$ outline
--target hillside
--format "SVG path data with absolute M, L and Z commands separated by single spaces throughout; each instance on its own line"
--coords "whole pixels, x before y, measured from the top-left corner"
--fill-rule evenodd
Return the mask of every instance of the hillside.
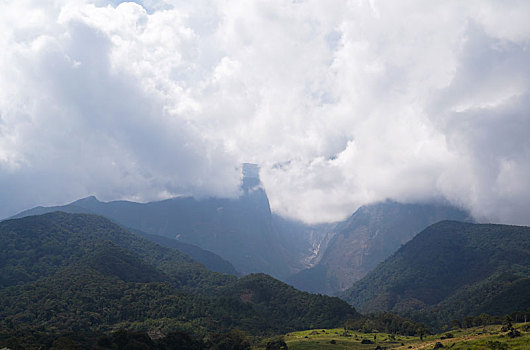
M 146 233 L 137 229 L 129 228 L 130 231 L 150 241 L 169 248 L 176 249 L 190 256 L 196 261 L 204 265 L 209 269 L 216 272 L 238 275 L 237 271 L 231 263 L 212 252 L 201 248 L 195 245 L 178 241 L 174 237 L 170 238 L 154 234 Z M 89 197 L 77 201 L 73 203 L 62 206 L 46 207 L 37 207 L 20 213 L 12 217 L 13 219 L 44 214 L 59 211 L 70 213 L 78 213 L 93 214 L 101 212 L 105 212 L 104 203 L 100 202 L 94 197 Z M 134 203 L 128 202 L 119 202 L 126 207 L 129 205 L 134 206 Z
M 163 247 L 130 233 L 107 219 L 93 215 L 56 212 L 42 215 L 4 221 L 0 223 L 0 329 L 24 332 L 34 329 L 43 329 L 51 332 L 84 331 L 102 331 L 119 328 L 147 330 L 160 328 L 171 331 L 177 328 L 199 333 L 239 328 L 257 334 L 267 334 L 309 327 L 314 323 L 324 326 L 331 324 L 338 325 L 346 319 L 359 316 L 348 304 L 336 298 L 312 295 L 297 290 L 265 275 L 251 275 L 239 280 L 233 276 L 212 272 L 186 255 L 172 249 Z M 247 299 L 242 296 L 252 289 L 252 284 L 260 285 L 260 290 L 267 290 L 268 299 Z M 301 310 L 297 313 L 285 313 L 284 310 Z
M 267 325 L 276 329 L 288 327 L 292 329 L 304 329 L 303 324 L 309 320 L 311 325 L 329 325 L 339 325 L 347 319 L 355 319 L 361 317 L 354 309 L 344 308 L 344 301 L 335 297 L 327 297 L 299 291 L 292 287 L 265 274 L 252 274 L 244 277 L 223 289 L 221 294 L 227 297 L 236 296 L 244 302 L 252 305 L 262 315 L 266 315 L 266 319 L 275 320 L 280 323 Z M 292 320 L 287 323 L 283 320 Z
M 361 207 L 348 219 L 335 227 L 336 232 L 324 251 L 318 264 L 309 269 L 303 270 L 289 278 L 288 282 L 299 289 L 318 293 L 333 294 L 351 287 L 353 283 L 363 277 L 427 226 L 444 219 L 463 220 L 468 219 L 468 214 L 451 206 L 436 204 L 403 204 L 390 201 Z
M 196 292 L 203 292 L 218 284 L 226 284 L 232 277 L 215 273 L 194 261 L 187 255 L 175 250 L 159 246 L 127 231 L 107 219 L 93 215 L 56 212 L 38 216 L 32 216 L 21 219 L 0 222 L 0 263 L 2 268 L 0 274 L 0 288 L 18 285 L 54 275 L 58 270 L 84 261 L 90 266 L 97 262 L 102 264 L 94 267 L 102 269 L 106 267 L 121 268 L 125 272 L 152 275 L 156 268 L 159 281 L 168 282 L 181 289 Z M 120 273 L 116 269 L 113 273 Z
M 474 224 L 451 221 L 443 221 L 427 228 L 351 288 L 340 296 L 363 312 L 380 311 L 393 311 L 416 318 L 421 318 L 435 325 L 446 324 L 452 320 L 485 312 L 492 314 L 501 315 L 520 309 L 527 309 L 530 305 L 530 295 L 528 291 L 530 284 L 530 227 L 486 224 Z
M 500 325 L 491 325 L 462 329 L 453 329 L 440 334 L 426 335 L 422 337 L 391 333 L 365 333 L 354 330 L 334 329 L 320 329 L 303 331 L 286 334 L 283 339 L 290 350 L 311 350 L 334 349 L 367 350 L 379 349 L 414 350 L 450 349 L 455 350 L 494 350 L 498 349 L 523 350 L 528 350 L 528 345 L 530 341 L 530 326 L 523 324 L 517 324 L 513 326 L 520 335 L 515 337 L 509 337 L 509 332 Z

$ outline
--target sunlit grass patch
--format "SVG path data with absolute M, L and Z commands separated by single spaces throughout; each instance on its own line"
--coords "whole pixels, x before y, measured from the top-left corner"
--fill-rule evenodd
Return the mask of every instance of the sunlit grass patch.
M 283 337 L 290 350 L 337 349 L 348 349 L 357 350 L 368 349 L 372 350 L 379 346 L 383 349 L 416 350 L 425 349 L 433 349 L 437 342 L 441 343 L 445 349 L 458 350 L 501 350 L 505 348 L 511 350 L 530 350 L 530 332 L 525 331 L 524 323 L 514 325 L 521 335 L 511 339 L 504 330 L 503 332 L 500 325 L 484 326 L 465 329 L 456 329 L 438 334 L 426 336 L 422 338 L 418 337 L 381 333 L 365 333 L 338 328 L 332 329 L 314 329 L 288 333 Z

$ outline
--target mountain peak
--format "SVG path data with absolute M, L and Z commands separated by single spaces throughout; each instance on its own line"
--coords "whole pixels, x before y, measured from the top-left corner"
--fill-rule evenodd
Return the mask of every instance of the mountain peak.
M 78 200 L 70 204 L 85 204 L 96 203 L 100 203 L 100 201 L 93 195 L 86 197 Z
M 259 172 L 260 168 L 257 164 L 247 163 L 242 163 L 242 186 L 243 190 L 248 191 L 248 190 L 258 186 L 261 184 L 259 176 Z
M 259 172 L 260 168 L 257 164 L 249 163 L 243 163 L 242 168 L 243 177 L 246 178 L 254 178 L 259 179 Z

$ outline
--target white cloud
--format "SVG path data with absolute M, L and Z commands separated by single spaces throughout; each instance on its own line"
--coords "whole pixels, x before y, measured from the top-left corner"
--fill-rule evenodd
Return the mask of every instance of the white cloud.
M 404 201 L 419 201 L 445 198 L 472 211 L 479 219 L 528 224 L 530 182 L 524 177 L 530 167 L 528 102 L 529 90 L 528 68 L 530 31 L 527 2 L 389 1 L 196 1 L 146 1 L 134 3 L 75 1 L 44 3 L 30 0 L 0 5 L 0 195 L 6 204 L 1 216 L 37 204 L 63 202 L 93 193 L 104 199 L 130 198 L 148 200 L 181 193 L 228 196 L 237 194 L 238 165 L 246 160 L 261 163 L 263 180 L 275 211 L 310 221 L 339 220 L 363 204 L 388 198 Z
M 220 145 L 202 137 L 198 129 L 171 111 L 170 101 L 175 99 L 186 100 L 186 95 L 164 75 L 168 69 L 180 63 L 178 56 L 173 59 L 173 53 L 179 53 L 171 38 L 181 35 L 186 41 L 190 33 L 177 28 L 174 33 L 164 33 L 178 16 L 169 17 L 164 13 L 156 13 L 154 26 L 163 27 L 152 34 L 150 24 L 139 30 L 146 39 L 142 42 L 126 39 L 135 19 L 147 18 L 140 6 L 129 4 L 102 8 L 78 3 L 59 8 L 49 20 L 51 24 L 23 42 L 15 42 L 19 28 L 14 28 L 4 44 L 7 52 L 2 63 L 3 74 L 2 91 L 8 92 L 0 102 L 2 119 L 2 146 L 1 181 L 5 194 L 7 210 L 19 210 L 21 205 L 46 204 L 71 200 L 92 192 L 105 199 L 132 198 L 146 200 L 184 193 L 223 195 L 237 195 L 238 175 L 235 164 Z M 157 56 L 158 43 L 168 40 L 170 47 L 161 47 L 166 52 Z M 32 184 L 26 186 L 19 182 L 21 177 Z M 116 19 L 113 25 L 107 25 L 112 19 Z

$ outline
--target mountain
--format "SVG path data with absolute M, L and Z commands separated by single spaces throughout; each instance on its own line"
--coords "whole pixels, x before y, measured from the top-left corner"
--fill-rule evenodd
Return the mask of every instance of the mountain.
M 447 324 L 452 320 L 482 313 L 501 315 L 528 308 L 530 303 L 530 227 L 486 224 L 475 224 L 452 221 L 443 221 L 430 226 L 401 248 L 392 256 L 340 296 L 364 312 L 385 311 L 394 311 L 417 319 L 421 318 L 435 325 Z
M 61 269 L 80 263 L 104 274 L 108 273 L 125 281 L 138 282 L 148 282 L 155 281 L 169 283 L 175 287 L 185 291 L 202 293 L 220 284 L 225 284 L 235 277 L 212 272 L 186 255 L 176 250 L 162 247 L 129 232 L 105 218 L 93 215 L 55 212 L 47 214 L 0 222 L 0 288 L 19 285 L 54 275 Z
M 308 329 L 307 322 L 317 328 L 334 327 L 331 325 L 340 325 L 347 319 L 357 319 L 361 317 L 353 308 L 349 309 L 344 306 L 344 301 L 336 297 L 329 297 L 298 291 L 293 287 L 262 273 L 248 275 L 227 286 L 222 292 L 226 296 L 236 296 L 241 300 L 251 305 L 269 320 L 276 320 L 277 324 L 270 324 L 269 327 L 276 328 L 281 325 L 287 320 L 291 320 L 290 329 Z
M 283 279 L 302 268 L 289 249 L 297 244 L 285 247 L 285 241 L 274 223 L 267 196 L 260 183 L 258 167 L 252 164 L 244 164 L 240 198 L 212 198 L 198 199 L 191 197 L 180 197 L 157 202 L 141 203 L 122 201 L 102 202 L 91 196 L 63 206 L 53 207 L 38 207 L 18 214 L 12 218 L 41 214 L 58 210 L 73 213 L 91 213 L 107 217 L 122 226 L 149 234 L 175 239 L 181 242 L 195 245 L 218 255 L 232 264 L 241 273 L 263 272 Z
M 107 219 L 96 215 L 55 212 L 37 216 L 32 216 L 0 222 L 0 332 L 21 333 L 43 330 L 62 333 L 70 331 L 106 331 L 119 328 L 146 330 L 159 329 L 166 331 L 182 329 L 201 334 L 238 328 L 257 334 L 269 334 L 314 326 L 321 327 L 332 325 L 338 326 L 348 318 L 360 317 L 352 307 L 340 299 L 314 295 L 299 291 L 267 275 L 249 275 L 241 279 L 228 275 L 210 271 L 183 253 L 161 246 L 129 232 Z
M 295 270 L 301 270 L 309 268 L 315 265 L 322 257 L 322 255 L 336 231 L 337 223 L 307 224 L 303 222 L 278 215 L 273 213 L 272 220 L 275 227 L 279 232 L 280 240 L 281 244 L 288 250 L 291 264 Z
M 332 294 L 345 290 L 372 270 L 380 263 L 427 226 L 444 219 L 465 220 L 470 216 L 466 213 L 451 206 L 439 204 L 403 204 L 391 201 L 361 207 L 347 220 L 333 227 L 336 232 L 323 253 L 319 262 L 309 269 L 303 270 L 290 277 L 287 282 L 299 289 L 317 293 Z

